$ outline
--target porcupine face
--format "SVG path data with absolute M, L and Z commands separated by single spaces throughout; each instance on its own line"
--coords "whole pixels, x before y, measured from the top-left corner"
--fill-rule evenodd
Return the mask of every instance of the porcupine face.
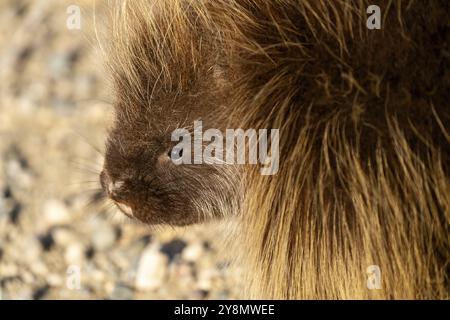
M 202 164 L 187 164 L 177 165 L 172 162 L 171 158 L 179 155 L 171 155 L 173 143 L 170 139 L 170 132 L 154 130 L 151 124 L 154 120 L 161 124 L 163 120 L 146 113 L 141 119 L 137 118 L 132 121 L 123 122 L 117 121 L 109 136 L 106 151 L 104 168 L 100 177 L 102 185 L 107 194 L 117 205 L 121 211 L 128 215 L 148 224 L 160 224 L 183 225 L 200 222 L 212 217 L 219 216 L 223 210 L 223 206 L 230 201 L 232 187 L 227 185 L 226 178 L 220 169 L 212 165 Z M 164 126 L 170 129 L 170 123 Z
M 204 127 L 221 128 L 217 115 L 223 108 L 227 94 L 223 84 L 223 73 L 217 65 L 217 50 L 211 50 L 210 36 L 189 12 L 189 8 L 176 8 L 155 1 L 154 8 L 148 9 L 149 5 L 122 7 L 121 18 L 115 21 L 110 59 L 115 95 L 115 120 L 107 138 L 104 166 L 100 179 L 104 191 L 125 214 L 148 224 L 186 225 L 199 222 L 222 215 L 232 204 L 234 191 L 233 176 L 225 172 L 226 168 L 205 164 L 187 164 L 177 165 L 170 159 L 182 156 L 181 152 L 172 150 L 176 142 L 171 141 L 171 134 L 175 129 L 185 128 L 191 132 L 194 121 L 201 120 Z

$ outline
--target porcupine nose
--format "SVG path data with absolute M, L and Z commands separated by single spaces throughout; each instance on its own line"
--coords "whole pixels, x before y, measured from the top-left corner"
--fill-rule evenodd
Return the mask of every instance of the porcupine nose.
M 100 184 L 102 185 L 103 189 L 110 198 L 118 201 L 120 197 L 120 191 L 126 183 L 124 181 L 116 180 L 118 181 L 113 181 L 109 175 L 106 171 L 107 170 L 103 170 L 100 174 Z
M 130 201 L 128 201 L 126 196 L 127 192 L 124 190 L 125 182 L 121 180 L 113 180 L 105 169 L 100 173 L 100 183 L 107 196 L 114 201 L 121 211 L 127 215 L 132 217 L 132 210 L 130 205 Z

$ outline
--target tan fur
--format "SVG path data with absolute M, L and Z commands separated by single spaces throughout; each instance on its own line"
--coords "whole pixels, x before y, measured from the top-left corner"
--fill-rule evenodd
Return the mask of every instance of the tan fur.
M 124 1 L 115 22 L 111 63 L 119 98 L 128 100 L 129 112 L 133 114 L 133 106 L 172 94 L 198 94 L 213 87 L 224 94 L 221 103 L 211 114 L 233 128 L 280 128 L 280 170 L 276 176 L 261 176 L 256 168 L 247 168 L 241 178 L 245 185 L 239 227 L 231 236 L 246 267 L 249 292 L 244 295 L 251 298 L 328 299 L 368 298 L 407 299 L 449 298 L 450 228 L 450 135 L 450 86 L 448 46 L 450 39 L 448 24 L 450 13 L 447 1 L 364 1 L 289 0 L 261 1 L 254 0 L 148 1 Z M 383 13 L 383 30 L 371 31 L 365 27 L 367 5 L 379 3 Z M 381 269 L 382 290 L 368 290 L 366 268 L 377 264 Z M 209 87 L 191 84 L 212 71 L 216 82 Z

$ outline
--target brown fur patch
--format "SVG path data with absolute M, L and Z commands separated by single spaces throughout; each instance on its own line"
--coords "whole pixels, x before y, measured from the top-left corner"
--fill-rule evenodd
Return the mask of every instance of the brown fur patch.
M 146 141 L 165 134 L 184 119 L 207 118 L 209 128 L 280 128 L 280 170 L 276 176 L 261 176 L 257 170 L 219 171 L 207 184 L 220 186 L 194 193 L 188 183 L 182 185 L 187 195 L 186 202 L 201 201 L 202 210 L 234 214 L 240 207 L 241 228 L 232 235 L 248 268 L 249 296 L 263 298 L 445 298 L 449 296 L 450 164 L 450 90 L 449 31 L 450 11 L 448 1 L 372 1 L 381 7 L 383 15 L 382 30 L 372 31 L 365 28 L 367 1 L 283 0 L 269 1 L 234 0 L 175 1 L 124 1 L 115 22 L 110 62 L 116 88 L 117 112 L 115 131 L 125 141 L 126 149 L 149 150 Z M 382 273 L 382 290 L 371 291 L 366 288 L 366 268 L 370 265 L 379 265 Z M 187 182 L 207 178 L 207 171 L 193 169 Z M 178 213 L 179 207 L 169 207 L 163 213 L 170 216 L 170 208 Z M 223 186 L 227 196 L 217 201 Z M 160 217 L 161 222 L 174 223 L 169 217 Z M 197 222 L 193 217 L 183 216 L 188 223 Z M 117 139 L 111 139 L 111 145 L 117 145 Z M 241 180 L 243 188 L 235 186 Z

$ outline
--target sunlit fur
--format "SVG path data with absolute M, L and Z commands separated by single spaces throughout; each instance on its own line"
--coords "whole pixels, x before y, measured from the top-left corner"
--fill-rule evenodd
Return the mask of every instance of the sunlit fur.
M 208 98 L 208 89 L 221 92 L 214 108 L 200 110 L 201 116 L 231 128 L 280 128 L 280 170 L 276 176 L 261 176 L 258 167 L 248 167 L 238 173 L 245 187 L 236 189 L 233 208 L 240 208 L 238 228 L 230 228 L 230 238 L 236 247 L 232 252 L 246 270 L 248 291 L 243 294 L 243 298 L 396 298 L 449 298 L 450 246 L 450 135 L 450 56 L 449 5 L 447 0 L 426 1 L 306 0 L 162 0 L 148 1 L 119 1 L 113 22 L 109 64 L 114 78 L 116 98 L 121 105 L 116 126 L 142 112 L 138 106 L 151 106 L 153 102 L 175 96 Z M 382 30 L 367 30 L 366 25 L 366 9 L 369 4 L 379 4 L 383 13 Z M 377 264 L 381 270 L 381 290 L 368 290 L 366 268 Z M 217 194 L 207 194 L 204 199 L 196 200 L 206 207 Z M 233 211 L 225 201 L 220 201 L 223 212 Z M 225 180 L 234 181 L 235 170 L 230 169 Z

